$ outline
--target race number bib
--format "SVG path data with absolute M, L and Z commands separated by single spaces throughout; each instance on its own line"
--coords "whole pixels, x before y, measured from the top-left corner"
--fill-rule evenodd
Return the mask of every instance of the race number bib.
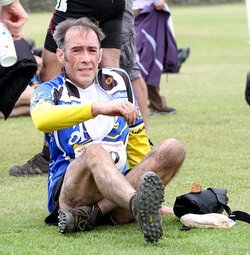
M 97 143 L 101 145 L 105 150 L 109 152 L 117 169 L 121 170 L 125 165 L 127 160 L 126 148 L 122 141 L 118 142 L 111 142 L 101 141 L 99 142 L 93 142 L 80 146 L 79 146 L 74 149 L 75 155 L 75 157 L 77 157 L 81 155 L 87 149 L 85 148 L 91 144 L 96 143 Z
M 66 12 L 67 10 L 67 0 L 57 0 L 57 3 L 55 9 L 59 11 Z

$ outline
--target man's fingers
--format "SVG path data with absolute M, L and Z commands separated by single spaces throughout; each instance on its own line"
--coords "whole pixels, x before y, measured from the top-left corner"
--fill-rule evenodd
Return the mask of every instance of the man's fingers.
M 137 112 L 135 107 L 133 104 L 126 100 L 113 100 L 115 101 L 103 102 L 93 103 L 92 108 L 92 113 L 94 117 L 100 114 L 102 114 L 110 116 L 123 116 L 128 125 L 132 125 L 135 121 L 137 118 Z
M 6 21 L 6 25 L 8 28 L 14 40 L 18 40 L 22 38 L 23 34 L 22 33 L 22 27 L 20 27 L 18 23 L 14 23 L 9 21 Z
M 123 116 L 128 125 L 132 125 L 135 121 L 137 117 L 136 109 L 135 109 L 134 105 L 128 102 L 125 102 L 122 107 L 124 112 Z

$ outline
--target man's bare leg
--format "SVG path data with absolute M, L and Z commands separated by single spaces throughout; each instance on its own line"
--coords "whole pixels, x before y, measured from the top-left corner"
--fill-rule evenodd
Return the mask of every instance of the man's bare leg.
M 30 106 L 26 105 L 27 106 L 22 106 L 14 107 L 14 108 L 9 116 L 10 117 L 25 116 L 31 115 L 30 114 Z
M 110 48 L 102 48 L 102 59 L 100 63 L 100 66 L 103 67 L 117 67 L 117 69 L 120 65 L 120 49 Z
M 30 100 L 35 88 L 30 86 L 27 86 L 25 90 L 23 91 L 21 95 L 17 101 L 15 105 L 15 107 L 22 106 L 29 106 L 30 108 Z
M 139 182 L 140 178 L 145 172 L 152 171 L 156 173 L 160 177 L 162 181 L 164 186 L 166 186 L 176 174 L 179 170 L 185 158 L 186 150 L 185 152 L 184 146 L 177 140 L 172 138 L 164 141 L 160 144 L 154 148 L 152 150 L 148 155 L 125 176 L 135 189 L 138 189 Z M 129 222 L 133 219 L 133 215 L 128 211 L 124 210 L 120 208 L 116 208 L 111 213 L 113 220 L 118 223 L 125 223 Z M 163 212 L 167 212 L 164 208 Z
M 54 78 L 61 73 L 61 66 L 57 58 L 55 53 L 45 49 L 43 50 L 42 61 L 42 67 L 40 73 L 40 78 L 42 82 L 45 82 Z
M 98 218 L 102 216 L 104 212 L 102 210 L 97 204 L 99 200 L 107 201 L 110 208 L 121 207 L 129 211 L 129 202 L 135 191 L 135 190 L 132 186 L 114 165 L 113 161 L 109 153 L 103 149 L 100 145 L 95 144 L 87 147 L 84 153 L 70 163 L 65 174 L 59 197 L 59 220 L 58 224 L 60 233 L 73 232 L 79 230 L 88 230 L 93 228 Z
M 119 171 L 113 166 L 113 162 L 105 158 L 103 163 L 99 156 L 100 153 L 93 150 L 91 157 L 91 159 L 96 159 L 96 164 L 94 160 L 88 163 L 88 168 L 93 168 L 94 165 L 96 169 L 89 171 L 82 171 L 81 176 L 79 171 L 74 170 L 79 168 L 78 165 L 83 166 L 86 161 L 85 157 L 89 158 L 89 155 L 85 155 L 71 163 L 69 168 L 66 173 L 60 197 L 60 207 L 64 209 L 78 207 L 84 205 L 91 205 L 98 202 L 98 204 L 104 214 L 106 214 L 115 208 L 122 204 L 121 202 L 117 203 L 120 199 L 116 198 L 115 204 L 113 198 L 114 186 L 107 186 L 106 183 L 113 171 L 117 177 L 115 178 L 121 178 Z M 122 208 L 126 208 L 126 210 L 118 208 L 113 211 L 112 214 L 113 219 L 118 223 L 125 223 L 132 220 L 133 216 L 126 206 L 133 193 L 138 189 L 140 178 L 146 172 L 152 171 L 159 175 L 162 181 L 164 186 L 166 186 L 178 171 L 180 168 L 185 158 L 185 150 L 182 144 L 177 139 L 170 139 L 166 140 L 156 147 L 137 165 L 124 177 L 131 183 L 133 187 L 127 195 L 127 199 L 123 201 L 123 205 Z M 74 191 L 70 186 L 74 179 L 78 180 L 82 180 L 82 188 L 78 189 L 76 186 Z M 119 197 L 124 197 L 128 188 L 125 186 L 117 190 L 122 192 L 118 193 Z M 95 173 L 98 184 L 95 185 L 95 181 L 91 175 Z M 100 170 L 102 173 L 102 177 L 98 175 Z M 68 189 L 72 191 L 72 198 L 68 190 Z M 117 186 L 121 187 L 122 182 Z M 108 170 L 113 168 L 112 172 Z M 82 194 L 86 194 L 83 197 Z
M 66 172 L 59 197 L 59 222 L 58 224 L 60 233 L 65 233 L 80 230 L 88 230 L 93 228 L 96 219 L 92 219 L 100 214 L 100 210 L 102 203 L 109 203 L 109 210 L 115 207 L 123 208 L 127 212 L 131 212 L 135 218 L 144 235 L 145 240 L 149 242 L 154 242 L 159 240 L 163 234 L 159 210 L 164 198 L 164 187 L 158 175 L 152 172 L 147 173 L 141 177 L 139 187 L 137 193 L 133 187 L 114 165 L 110 154 L 104 150 L 101 146 L 96 144 L 88 146 L 83 155 L 74 160 L 69 166 Z M 98 209 L 96 204 L 98 202 Z
M 141 113 L 143 117 L 145 128 L 147 135 L 149 135 L 148 120 L 148 107 L 147 109 L 148 101 L 148 95 L 147 86 L 143 78 L 141 77 L 137 78 L 132 81 L 134 90 L 135 92 L 136 98 L 138 102 Z
M 109 153 L 99 145 L 94 144 L 87 147 L 85 152 L 71 163 L 66 171 L 60 194 L 59 199 L 59 205 L 61 209 L 66 209 L 78 207 L 85 205 L 91 205 L 96 203 L 103 197 L 111 201 L 118 206 L 129 210 L 129 200 L 136 191 L 115 166 Z

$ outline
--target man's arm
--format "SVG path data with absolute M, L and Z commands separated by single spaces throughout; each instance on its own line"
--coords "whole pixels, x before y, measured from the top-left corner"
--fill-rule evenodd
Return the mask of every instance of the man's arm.
M 137 117 L 135 106 L 126 100 L 116 100 L 108 102 L 97 102 L 92 104 L 80 105 L 82 104 L 74 105 L 54 105 L 48 100 L 42 100 L 36 99 L 36 102 L 31 103 L 31 116 L 35 126 L 39 130 L 45 132 L 51 132 L 69 127 L 80 123 L 95 117 L 100 114 L 104 115 L 113 116 L 123 116 L 125 120 L 129 125 L 134 123 Z
M 77 104 L 79 105 L 54 105 L 49 102 L 44 101 L 31 108 L 31 116 L 34 124 L 37 129 L 43 132 L 49 133 L 57 130 L 61 130 L 66 128 L 80 123 L 93 118 L 91 111 L 91 104 L 83 105 Z
M 158 10 L 162 10 L 164 8 L 165 2 L 164 0 L 154 0 L 153 2 L 155 6 L 155 9 Z
M 20 39 L 22 36 L 22 30 L 25 23 L 28 19 L 28 15 L 19 1 L 19 0 L 12 1 L 10 0 L 0 0 L 0 21 L 4 23 L 8 28 L 14 39 Z

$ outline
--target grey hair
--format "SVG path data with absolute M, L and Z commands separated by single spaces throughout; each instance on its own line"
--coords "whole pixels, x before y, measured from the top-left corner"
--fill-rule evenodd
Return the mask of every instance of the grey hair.
M 65 38 L 66 33 L 70 28 L 74 27 L 78 27 L 82 29 L 87 31 L 91 31 L 91 30 L 95 32 L 98 38 L 99 44 L 105 37 L 105 35 L 101 29 L 102 28 L 99 28 L 97 24 L 93 23 L 91 20 L 86 17 L 84 17 L 77 19 L 73 19 L 71 18 L 66 20 L 62 22 L 57 25 L 53 35 L 53 39 L 54 39 L 56 43 L 58 48 L 62 49 L 64 48 Z

